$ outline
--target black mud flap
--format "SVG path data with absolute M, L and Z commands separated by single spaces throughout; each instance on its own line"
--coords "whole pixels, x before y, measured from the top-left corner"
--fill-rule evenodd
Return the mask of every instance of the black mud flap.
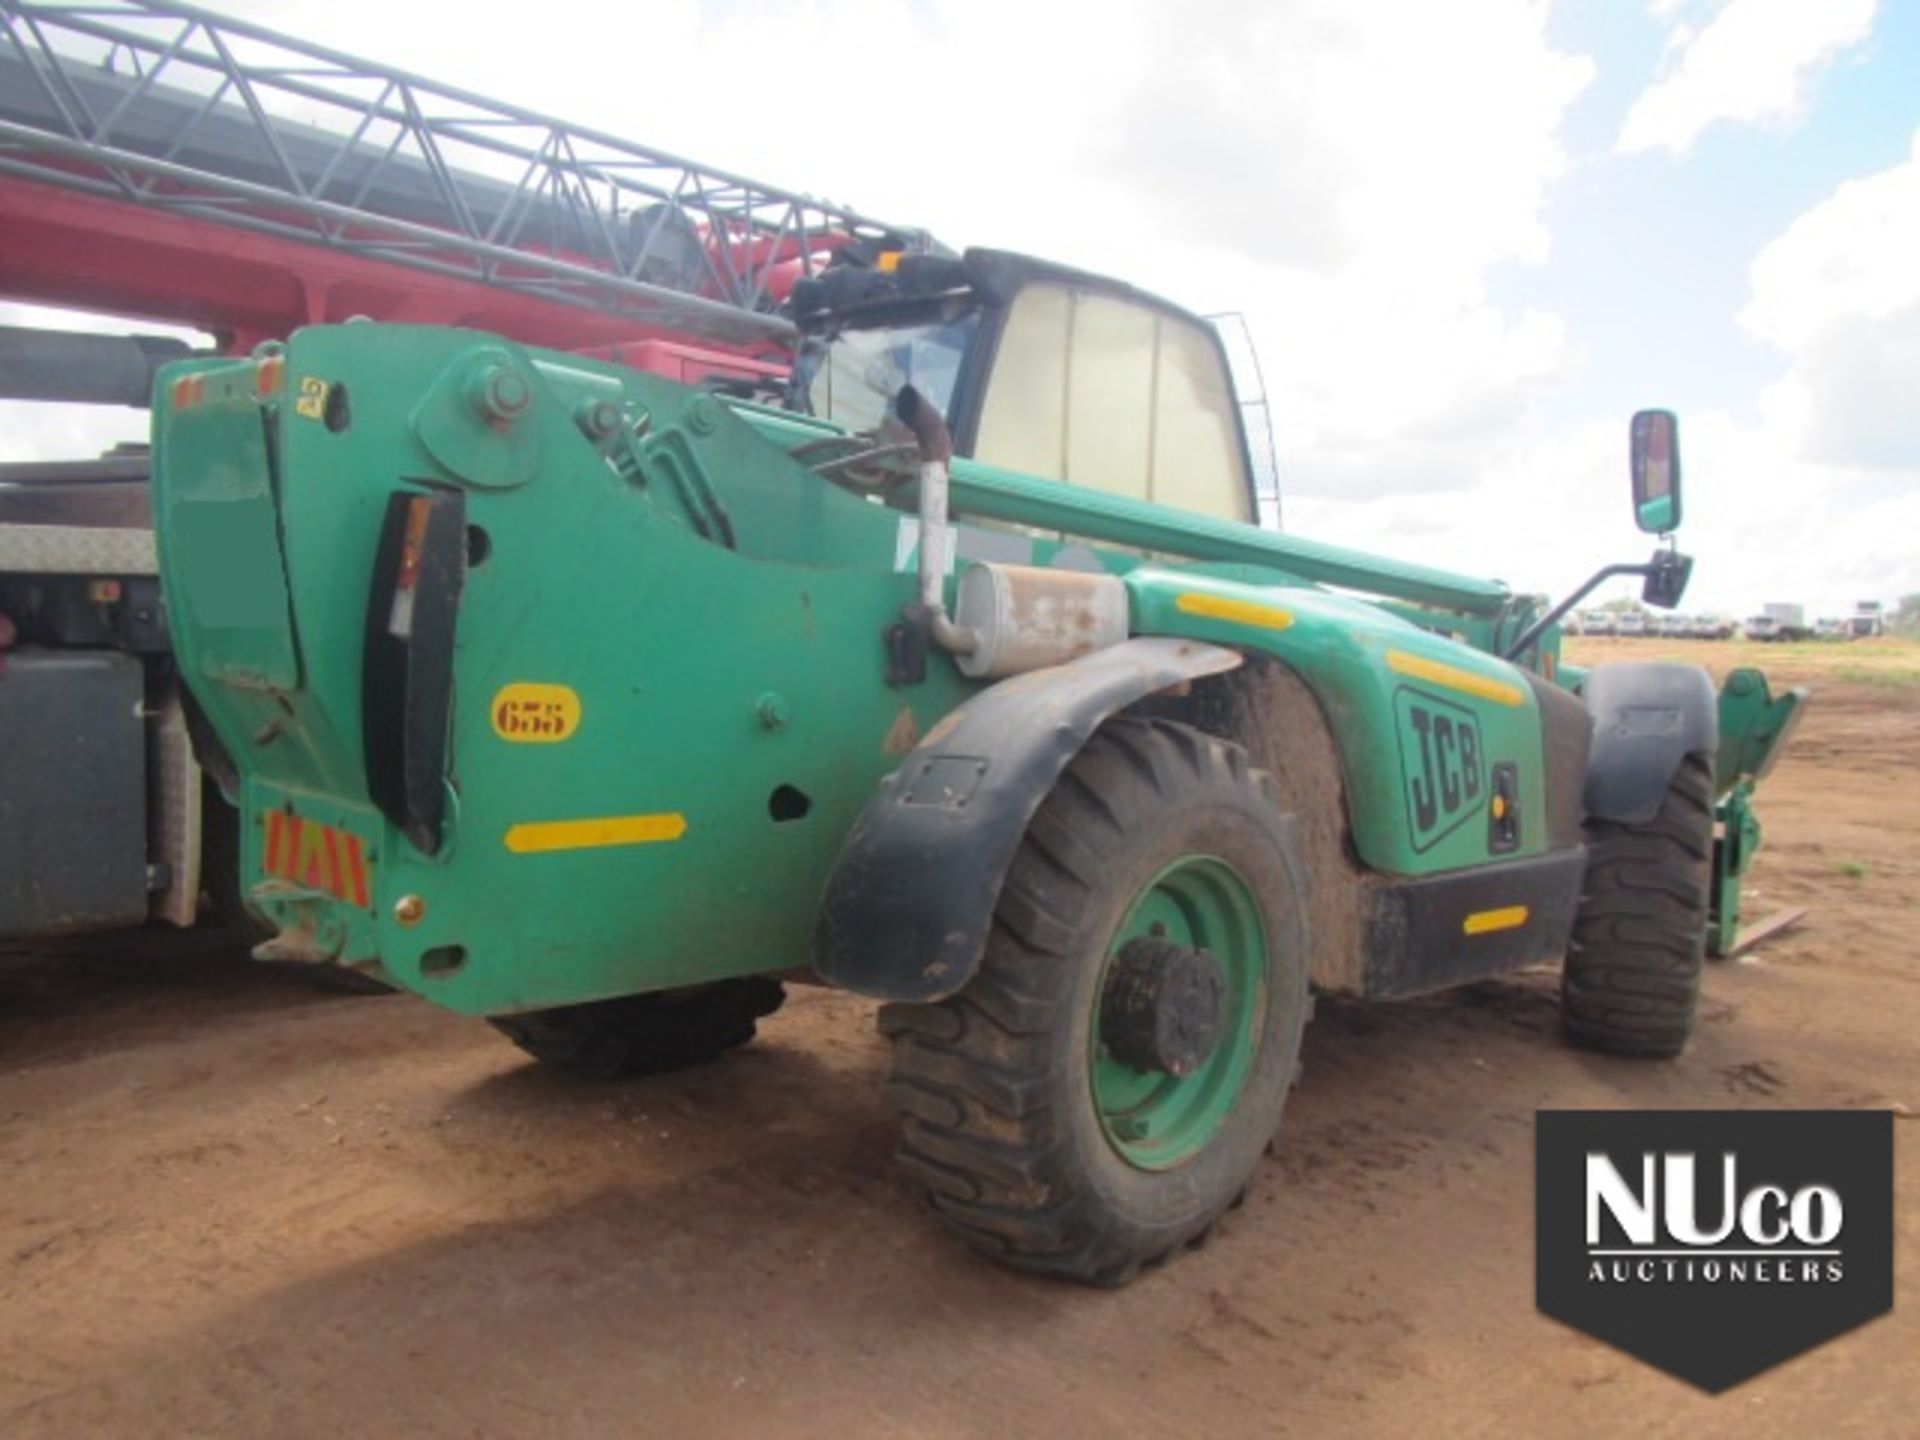
M 1152 636 L 1133 639 L 1074 661 L 1014 677 L 983 691 L 937 724 L 870 800 L 847 838 L 829 882 L 816 936 L 816 969 L 827 981 L 863 995 L 894 1001 L 931 1001 L 953 994 L 967 983 L 979 963 L 1002 882 L 1027 825 L 1054 783 L 1102 722 L 1121 709 L 1159 691 L 1239 666 L 1239 652 L 1196 641 Z
M 1718 744 L 1718 698 L 1709 675 L 1699 667 L 1677 663 L 1625 662 L 1595 667 L 1583 680 L 1580 693 L 1595 724 L 1583 791 L 1586 816 L 1637 825 L 1653 819 L 1685 757 L 1690 754 L 1716 755 Z

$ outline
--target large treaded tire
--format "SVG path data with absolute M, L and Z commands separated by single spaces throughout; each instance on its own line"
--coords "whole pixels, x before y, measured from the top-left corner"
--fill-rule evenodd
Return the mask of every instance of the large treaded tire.
M 753 977 L 719 982 L 692 991 L 644 995 L 492 1018 L 488 1022 L 541 1062 L 605 1078 L 669 1071 L 706 1061 L 753 1040 L 759 1019 L 775 1012 L 784 1001 L 784 988 L 778 980 Z
M 1713 757 L 1694 753 L 1684 758 L 1655 817 L 1638 825 L 1595 820 L 1588 827 L 1589 860 L 1582 900 L 1563 972 L 1562 1003 L 1566 1029 L 1574 1043 L 1617 1055 L 1665 1059 L 1680 1054 L 1689 1038 L 1697 1005 L 1708 925 L 1714 824 Z
M 1120 719 L 1097 732 L 1041 805 L 1008 871 L 981 967 L 960 994 L 939 1003 L 885 1005 L 879 1024 L 893 1044 L 887 1098 L 902 1120 L 898 1167 L 935 1214 L 969 1245 L 1020 1268 L 1102 1285 L 1120 1285 L 1181 1249 L 1203 1243 L 1224 1211 L 1237 1204 L 1274 1136 L 1295 1071 L 1308 1007 L 1304 891 L 1276 784 L 1237 747 L 1171 722 Z M 1150 1171 L 1130 1165 L 1105 1135 L 1092 1091 L 1092 1025 L 1110 948 L 1136 894 L 1183 853 L 1217 856 L 1249 883 L 1266 937 L 1266 1008 L 1258 1021 L 1258 1052 L 1233 1108 L 1201 1150 L 1171 1168 Z

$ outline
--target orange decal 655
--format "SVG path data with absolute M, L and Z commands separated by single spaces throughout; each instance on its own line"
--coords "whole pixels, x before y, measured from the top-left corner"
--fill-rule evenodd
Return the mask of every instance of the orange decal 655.
M 365 909 L 370 903 L 368 868 L 364 843 L 354 834 L 280 810 L 267 811 L 263 869 L 269 874 L 284 878 L 311 890 L 321 891 Z

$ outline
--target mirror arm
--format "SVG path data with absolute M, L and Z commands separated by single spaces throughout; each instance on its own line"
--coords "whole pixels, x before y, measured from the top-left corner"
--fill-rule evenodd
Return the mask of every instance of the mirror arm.
M 1521 634 L 1502 654 L 1503 659 L 1512 660 L 1524 652 L 1550 628 L 1607 580 L 1623 575 L 1648 576 L 1655 568 L 1653 562 L 1623 563 L 1604 566 Z

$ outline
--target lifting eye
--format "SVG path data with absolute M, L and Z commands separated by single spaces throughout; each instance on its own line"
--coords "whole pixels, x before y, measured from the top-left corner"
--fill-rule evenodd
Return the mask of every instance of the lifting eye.
M 770 794 L 768 805 L 769 816 L 777 823 L 786 823 L 804 819 L 810 811 L 812 802 L 808 794 L 791 785 L 783 783 Z
M 351 426 L 351 415 L 348 391 L 345 384 L 337 382 L 329 387 L 322 414 L 322 419 L 326 429 L 333 433 L 342 433 Z
M 467 957 L 464 947 L 459 945 L 443 945 L 430 948 L 422 953 L 419 960 L 420 973 L 428 979 L 443 978 L 453 975 L 463 968 Z

